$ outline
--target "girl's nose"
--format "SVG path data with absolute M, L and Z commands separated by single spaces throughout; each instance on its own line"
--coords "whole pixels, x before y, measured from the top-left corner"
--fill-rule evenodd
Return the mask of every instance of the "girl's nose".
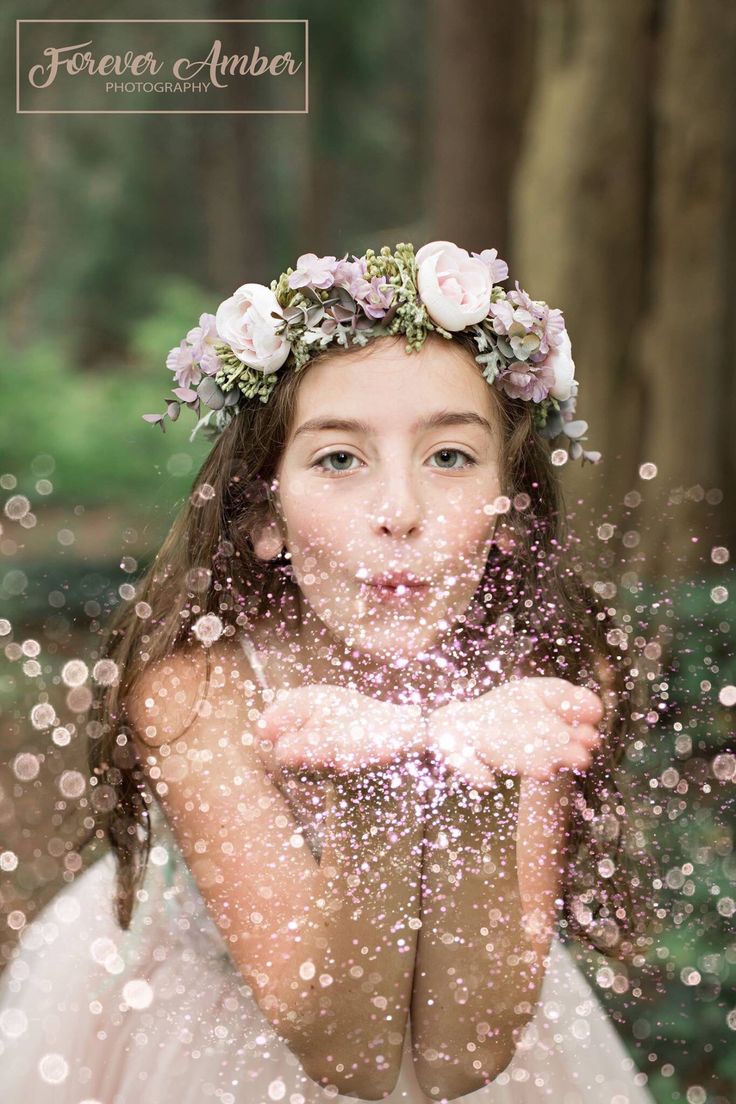
M 375 529 L 379 532 L 400 536 L 409 535 L 420 529 L 422 521 L 422 507 L 419 497 L 411 485 L 411 481 L 405 476 L 384 481 L 378 494 L 375 508 L 371 513 L 371 521 Z

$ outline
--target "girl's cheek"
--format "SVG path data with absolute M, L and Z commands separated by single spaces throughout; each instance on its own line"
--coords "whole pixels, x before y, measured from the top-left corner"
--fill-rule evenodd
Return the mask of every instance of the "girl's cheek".
M 449 508 L 446 502 L 444 510 L 438 510 L 435 516 L 438 520 L 435 524 L 437 535 L 451 544 L 458 551 L 465 550 L 472 554 L 486 541 L 490 539 L 494 525 L 493 518 L 485 513 L 483 508 L 487 502 L 474 500 L 471 504 L 464 502 Z

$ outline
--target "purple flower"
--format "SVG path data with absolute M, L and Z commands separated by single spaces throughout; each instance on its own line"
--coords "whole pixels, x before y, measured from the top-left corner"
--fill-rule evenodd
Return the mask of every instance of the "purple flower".
M 492 283 L 498 283 L 507 279 L 508 275 L 508 267 L 507 263 L 499 258 L 497 249 L 493 248 L 484 250 L 480 253 L 473 252 L 471 256 L 476 259 L 483 261 L 487 266 L 490 272 Z
M 491 303 L 489 312 L 494 320 L 493 327 L 498 336 L 522 336 L 533 332 L 537 323 L 534 313 L 530 311 L 524 302 L 518 302 L 510 292 L 506 299 Z
M 176 383 L 181 387 L 190 388 L 201 380 L 201 372 L 199 366 L 193 361 L 193 348 L 183 339 L 178 347 L 171 349 L 166 360 L 166 366 L 173 372 Z
M 357 297 L 356 286 L 359 282 L 363 282 L 367 269 L 367 263 L 365 259 L 353 255 L 353 261 L 347 261 L 347 253 L 335 266 L 333 277 L 335 285 L 340 285 L 346 288 L 355 299 Z
M 546 324 L 546 334 L 549 344 L 554 347 L 561 344 L 565 330 L 564 316 L 561 310 L 557 308 L 549 308 Z
M 214 349 L 209 345 L 202 353 L 199 363 L 199 367 L 205 376 L 213 376 L 218 372 L 222 365 Z
M 394 286 L 389 284 L 385 276 L 374 276 L 370 282 L 363 279 L 356 281 L 354 296 L 367 316 L 376 319 L 383 317 L 391 306 L 395 290 Z
M 169 352 L 166 363 L 168 368 L 174 373 L 174 380 L 181 387 L 190 389 L 200 382 L 202 375 L 213 375 L 222 367 L 214 349 L 215 344 L 220 338 L 217 330 L 215 315 L 204 313 L 200 316 L 199 325 L 190 329 L 180 344 Z
M 547 397 L 550 389 L 555 383 L 555 373 L 550 367 L 543 363 L 538 365 L 515 361 L 500 373 L 495 382 L 509 397 L 539 403 Z
M 307 286 L 316 289 L 326 289 L 333 285 L 334 279 L 333 274 L 337 259 L 333 256 L 318 257 L 313 253 L 302 254 L 298 259 L 296 270 L 289 276 L 288 286 L 293 289 Z
M 199 320 L 199 325 L 190 329 L 186 336 L 186 340 L 193 346 L 193 359 L 198 362 L 207 348 L 212 347 L 220 339 L 217 332 L 215 315 L 208 313 L 203 313 Z
M 216 324 L 216 316 L 209 313 L 204 313 L 200 316 L 199 325 L 191 329 L 186 336 L 186 340 L 192 344 L 192 357 L 204 375 L 212 376 L 218 371 L 221 365 L 214 348 L 215 343 L 220 340 Z
M 519 285 L 517 281 L 515 290 L 506 293 L 506 297 L 490 305 L 490 311 L 494 331 L 508 343 L 517 358 L 528 363 L 538 364 L 546 360 L 552 351 L 562 345 L 565 339 L 565 326 L 562 313 L 558 308 L 550 309 L 546 302 L 533 300 Z

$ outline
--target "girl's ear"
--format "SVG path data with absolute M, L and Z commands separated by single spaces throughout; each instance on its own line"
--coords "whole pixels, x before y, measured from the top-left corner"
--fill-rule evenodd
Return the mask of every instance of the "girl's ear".
M 267 561 L 278 558 L 284 548 L 284 540 L 275 520 L 271 519 L 257 527 L 252 533 L 252 542 L 255 554 L 262 560 Z

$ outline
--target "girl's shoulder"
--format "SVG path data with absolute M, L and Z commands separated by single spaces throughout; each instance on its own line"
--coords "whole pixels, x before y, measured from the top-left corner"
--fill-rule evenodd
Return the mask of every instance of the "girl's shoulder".
M 215 642 L 206 649 L 198 643 L 185 645 L 159 660 L 149 663 L 134 682 L 126 697 L 126 713 L 139 739 L 152 748 L 172 741 L 189 729 L 199 717 L 205 718 L 216 715 L 220 718 L 235 721 L 253 719 L 253 709 L 260 712 L 265 708 L 264 689 L 258 676 L 252 653 L 237 636 Z

